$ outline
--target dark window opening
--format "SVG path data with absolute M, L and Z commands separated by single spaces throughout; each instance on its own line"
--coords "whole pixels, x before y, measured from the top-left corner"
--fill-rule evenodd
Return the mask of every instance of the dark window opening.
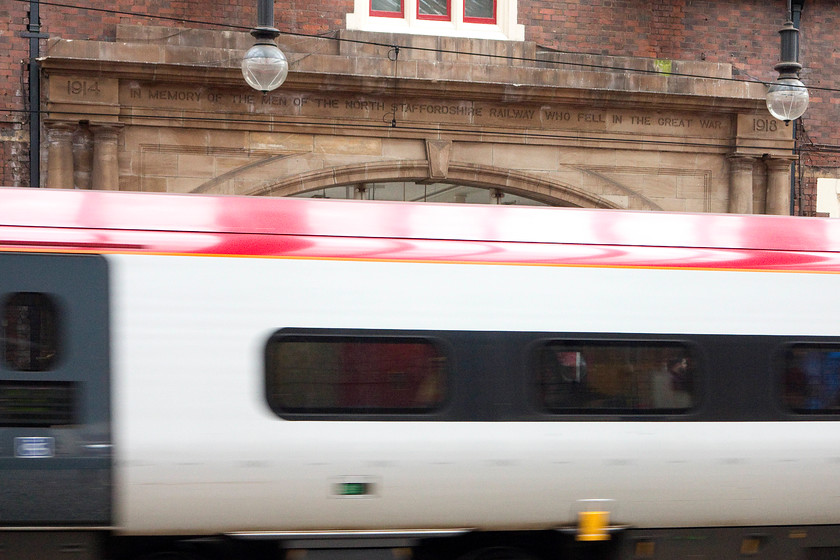
M 267 349 L 267 393 L 270 406 L 280 413 L 398 414 L 430 412 L 440 408 L 446 398 L 446 383 L 447 359 L 438 347 L 428 340 L 419 338 L 367 336 L 314 336 L 281 334 L 270 340 Z
M 546 412 L 559 414 L 585 412 L 638 413 L 684 412 L 696 407 L 697 363 L 688 347 L 680 343 L 662 342 L 594 341 L 548 341 L 538 347 L 536 353 L 536 398 L 538 407 Z
M 785 368 L 783 386 L 783 400 L 786 407 L 793 411 L 804 414 L 823 413 L 840 413 L 840 347 L 833 347 L 806 345 L 794 345 L 785 352 Z
M 57 309 L 52 299 L 46 293 L 20 292 L 12 295 L 3 302 L 2 317 L 3 360 L 7 368 L 18 371 L 46 371 L 52 369 L 55 365 L 58 353 L 58 328 Z

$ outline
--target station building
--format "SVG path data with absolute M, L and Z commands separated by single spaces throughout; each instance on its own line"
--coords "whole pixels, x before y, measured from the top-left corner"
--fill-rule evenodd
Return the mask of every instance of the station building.
M 247 30 L 257 24 L 256 0 L 234 6 L 227 0 L 167 2 L 117 0 L 108 6 L 40 4 L 39 111 L 24 99 L 31 76 L 21 61 L 6 61 L 12 84 L 5 86 L 12 109 L 0 124 L 4 142 L 3 185 L 27 186 L 32 182 L 30 148 L 40 170 L 37 181 L 41 187 L 163 192 L 567 206 L 693 212 L 835 215 L 840 187 L 840 132 L 834 125 L 840 106 L 836 93 L 838 57 L 832 22 L 840 21 L 840 5 L 826 0 L 793 3 L 791 15 L 801 30 L 802 79 L 811 89 L 811 104 L 802 119 L 787 124 L 770 116 L 764 98 L 779 58 L 778 32 L 787 17 L 785 2 L 638 1 L 412 0 L 363 0 L 275 2 L 276 41 L 289 60 L 290 72 L 283 86 L 265 94 L 247 86 L 240 70 L 243 53 L 255 42 Z M 14 1 L 6 40 L 14 43 L 13 57 L 23 54 L 30 4 Z M 31 142 L 25 124 L 30 117 L 40 120 L 40 142 Z

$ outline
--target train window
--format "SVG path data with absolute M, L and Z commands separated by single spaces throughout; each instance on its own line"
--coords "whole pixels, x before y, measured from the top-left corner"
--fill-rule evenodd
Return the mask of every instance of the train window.
M 58 348 L 58 334 L 57 309 L 52 299 L 46 293 L 18 292 L 5 299 L 2 306 L 2 326 L 3 360 L 6 367 L 13 370 L 34 372 L 50 370 L 54 367 Z
M 799 413 L 840 413 L 840 346 L 832 347 L 808 345 L 793 345 L 785 352 L 784 392 L 783 397 L 785 405 L 790 409 Z
M 396 414 L 429 412 L 440 407 L 444 401 L 446 384 L 446 355 L 428 339 L 407 337 L 357 336 L 317 336 L 280 334 L 270 340 L 267 349 L 267 395 L 271 408 L 280 413 Z
M 684 412 L 696 406 L 697 362 L 689 348 L 683 344 L 671 342 L 585 341 L 548 341 L 538 346 L 536 354 L 537 396 L 538 405 L 547 412 L 560 414 L 585 412 L 602 413 L 643 413 Z

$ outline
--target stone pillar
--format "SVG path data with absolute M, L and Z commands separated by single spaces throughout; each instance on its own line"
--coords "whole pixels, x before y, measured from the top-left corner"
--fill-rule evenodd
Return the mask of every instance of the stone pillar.
M 783 215 L 790 215 L 790 204 L 791 200 L 790 195 L 791 160 L 782 158 L 769 158 L 764 161 L 767 168 L 767 186 L 766 209 L 766 214 Z
M 729 155 L 730 169 L 730 183 L 728 212 L 738 214 L 753 214 L 753 168 L 756 158 L 751 156 L 733 155 Z
M 119 190 L 118 140 L 122 124 L 91 124 L 90 128 L 93 134 L 94 145 L 93 154 L 93 161 L 91 181 L 91 188 L 97 190 Z
M 73 133 L 76 127 L 76 123 L 62 122 L 46 122 L 48 147 L 47 158 L 47 172 L 46 187 L 51 188 L 63 188 L 70 189 L 74 188 L 73 167 L 73 152 L 72 147 Z
M 92 136 L 89 129 L 83 125 L 74 134 L 72 143 L 73 151 L 74 177 L 74 185 L 76 189 L 91 189 L 91 174 L 92 168 L 93 146 Z

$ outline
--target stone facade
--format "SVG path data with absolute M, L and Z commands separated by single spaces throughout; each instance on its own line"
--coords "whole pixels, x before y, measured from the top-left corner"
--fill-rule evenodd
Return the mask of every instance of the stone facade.
M 53 38 L 43 44 L 42 186 L 150 191 L 273 195 L 294 195 L 334 186 L 400 181 L 453 183 L 524 196 L 547 204 L 680 211 L 768 213 L 814 213 L 817 178 L 838 175 L 824 149 L 795 153 L 794 129 L 772 119 L 764 106 L 765 87 L 753 78 L 772 80 L 778 49 L 776 34 L 785 10 L 756 3 L 669 2 L 636 6 L 634 2 L 519 2 L 519 20 L 525 27 L 526 41 L 501 41 L 368 33 L 343 29 L 342 17 L 352 10 L 352 2 L 290 3 L 277 12 L 278 28 L 302 34 L 281 35 L 279 43 L 291 61 L 291 73 L 283 87 L 265 96 L 245 86 L 237 65 L 253 40 L 245 31 L 209 29 L 216 18 L 252 26 L 255 7 L 202 3 L 202 8 L 151 0 L 131 6 L 131 13 L 190 19 L 186 27 L 139 25 L 115 3 L 115 12 L 99 17 L 82 9 L 66 15 L 66 25 L 43 23 Z M 816 101 L 800 128 L 831 146 L 837 133 L 821 126 L 832 100 L 812 94 Z M 25 185 L 22 148 L 5 141 L 4 184 Z M 815 22 L 836 7 L 814 1 L 807 13 Z M 7 137 L 25 141 L 21 121 L 0 129 Z M 816 26 L 806 38 L 816 44 L 828 31 Z M 737 17 L 756 31 L 745 34 L 732 28 Z M 791 202 L 790 177 L 802 178 Z M 10 28 L 20 24 L 20 6 L 15 7 Z
M 116 42 L 52 40 L 43 65 L 46 78 L 47 186 L 167 192 L 288 196 L 326 187 L 393 181 L 436 181 L 502 190 L 556 205 L 704 212 L 787 212 L 788 190 L 776 188 L 790 176 L 790 155 L 793 145 L 789 130 L 766 114 L 762 86 L 730 80 L 732 68 L 718 63 L 673 63 L 669 72 L 658 70 L 651 60 L 640 75 L 612 69 L 639 61 L 600 57 L 579 57 L 540 52 L 533 43 L 485 41 L 345 32 L 336 39 L 302 39 L 281 44 L 291 61 L 291 76 L 279 90 L 263 95 L 244 86 L 237 66 L 251 39 L 246 34 L 225 36 L 209 31 L 120 26 Z M 599 70 L 567 70 L 586 61 Z M 153 44 L 151 37 L 178 37 L 177 41 Z M 388 45 L 401 45 L 398 57 Z

